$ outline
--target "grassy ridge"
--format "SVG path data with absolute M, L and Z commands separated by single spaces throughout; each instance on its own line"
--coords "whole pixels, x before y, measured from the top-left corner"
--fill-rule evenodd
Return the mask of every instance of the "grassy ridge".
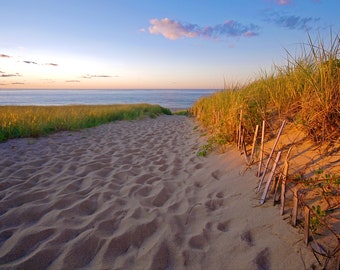
M 172 114 L 169 110 L 157 105 L 137 104 L 131 105 L 81 105 L 59 106 L 0 106 L 0 142 L 11 138 L 30 137 L 35 137 L 48 134 L 54 132 L 64 130 L 76 130 L 91 127 L 118 120 L 129 120 L 138 119 L 144 116 L 148 116 L 155 117 L 159 114 Z
M 253 134 L 255 126 L 265 120 L 273 128 L 280 124 L 278 120 L 286 119 L 299 125 L 317 142 L 326 141 L 339 138 L 340 132 L 340 58 L 340 44 L 339 35 L 331 36 L 326 49 L 325 42 L 319 39 L 314 43 L 309 35 L 309 43 L 303 46 L 303 52 L 301 56 L 296 58 L 289 54 L 286 66 L 275 66 L 272 74 L 264 74 L 252 82 L 244 86 L 225 90 L 208 97 L 202 98 L 196 102 L 190 110 L 193 115 L 211 132 L 217 142 L 224 143 L 234 141 L 239 120 L 239 115 L 242 109 L 244 125 L 250 139 Z

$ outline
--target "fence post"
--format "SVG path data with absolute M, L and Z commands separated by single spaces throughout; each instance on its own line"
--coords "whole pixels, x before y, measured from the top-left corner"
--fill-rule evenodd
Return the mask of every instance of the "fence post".
M 291 146 L 288 151 L 286 156 L 284 165 L 283 176 L 281 188 L 281 203 L 280 214 L 282 215 L 284 214 L 285 200 L 286 183 L 288 174 L 289 166 L 289 161 L 288 163 L 289 158 L 292 148 L 292 146 Z
M 241 144 L 242 128 L 242 115 L 243 113 L 241 109 L 240 114 L 239 124 L 238 133 L 238 141 L 237 146 L 240 151 L 241 148 Z
M 257 190 L 258 193 L 260 189 L 263 181 L 265 177 L 266 173 L 267 170 L 273 154 L 275 150 L 275 149 L 280 137 L 285 124 L 286 120 L 284 120 L 278 133 L 276 140 L 274 144 L 271 152 L 268 158 L 264 171 L 262 176 Z
M 286 182 L 286 178 L 283 176 L 281 187 L 281 198 L 280 198 L 281 200 L 280 215 L 283 215 L 284 214 L 285 202 L 285 198 Z
M 261 145 L 260 150 L 260 159 L 258 169 L 257 176 L 260 177 L 261 175 L 262 166 L 263 158 L 264 146 L 264 142 L 265 126 L 265 120 L 263 120 L 262 127 Z
M 293 193 L 293 202 L 292 219 L 292 225 L 295 227 L 297 223 L 298 204 L 299 199 L 298 196 L 298 191 L 297 187 L 295 187 Z
M 256 142 L 258 131 L 259 125 L 256 125 L 256 127 L 253 140 L 252 148 L 250 158 L 250 162 L 253 162 L 254 158 L 254 155 Z
M 309 242 L 309 234 L 310 218 L 310 209 L 306 206 L 305 205 L 304 214 L 305 224 L 304 228 L 305 232 L 304 230 L 305 242 L 307 246 Z
M 281 155 L 281 151 L 279 151 L 275 160 L 275 162 L 272 168 L 271 173 L 269 179 L 268 179 L 266 184 L 265 189 L 261 198 L 260 203 L 261 204 L 263 204 L 265 201 L 270 185 L 272 181 L 273 176 L 274 176 L 277 165 Z

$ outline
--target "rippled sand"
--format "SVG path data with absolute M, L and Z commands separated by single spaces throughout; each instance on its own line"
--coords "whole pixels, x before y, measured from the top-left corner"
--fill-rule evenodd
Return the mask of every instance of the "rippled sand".
M 200 133 L 194 129 L 194 120 L 183 116 L 162 116 L 155 119 L 146 119 L 138 121 L 122 121 L 76 132 L 64 132 L 37 139 L 17 139 L 0 144 L 0 269 L 303 269 L 303 263 L 309 266 L 312 258 L 302 243 L 301 236 L 278 215 L 273 207 L 259 207 L 254 191 L 257 182 L 254 171 L 248 171 L 244 176 L 240 175 L 244 161 L 238 152 L 231 150 L 224 154 L 212 154 L 205 158 L 196 157 L 200 141 Z

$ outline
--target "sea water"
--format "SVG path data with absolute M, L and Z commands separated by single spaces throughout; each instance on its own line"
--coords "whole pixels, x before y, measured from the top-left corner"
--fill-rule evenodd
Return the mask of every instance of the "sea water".
M 209 95 L 217 91 L 209 89 L 190 90 L 186 89 L 182 90 L 178 89 L 150 90 L 42 90 L 0 90 L 0 106 L 7 105 L 59 105 L 82 104 L 132 104 L 141 103 L 158 104 L 165 108 L 176 109 L 182 109 L 189 108 L 201 97 Z

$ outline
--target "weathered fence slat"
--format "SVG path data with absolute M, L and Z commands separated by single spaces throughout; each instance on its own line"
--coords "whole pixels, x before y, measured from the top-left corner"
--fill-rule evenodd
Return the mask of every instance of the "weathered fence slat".
M 295 227 L 297 223 L 298 204 L 299 199 L 298 196 L 298 190 L 295 186 L 293 193 L 293 201 L 292 218 L 292 225 Z
M 283 215 L 284 214 L 285 202 L 285 197 L 286 183 L 286 179 L 287 178 L 283 177 L 281 187 L 281 198 L 280 198 L 281 200 L 280 215 Z
M 241 145 L 242 129 L 242 109 L 240 112 L 239 126 L 238 131 L 238 140 L 237 145 L 238 149 L 241 149 Z
M 309 235 L 310 219 L 310 209 L 306 206 L 305 205 L 304 213 L 304 217 L 305 221 L 304 228 L 305 244 L 308 245 L 309 241 Z
M 275 149 L 280 137 L 285 124 L 286 120 L 284 120 L 278 133 L 276 140 L 274 144 L 271 152 L 266 163 L 263 174 L 259 183 L 258 187 L 257 192 L 259 192 L 267 171 L 272 157 L 275 150 Z
M 263 159 L 264 146 L 264 142 L 265 126 L 265 122 L 263 119 L 262 128 L 261 142 L 260 151 L 260 157 L 258 169 L 257 176 L 260 177 L 261 175 Z
M 251 153 L 250 158 L 250 159 L 251 164 L 254 160 L 254 155 L 256 143 L 258 133 L 259 125 L 256 125 L 254 136 L 253 141 Z
M 268 180 L 267 181 L 263 194 L 260 201 L 260 204 L 263 204 L 265 201 L 270 185 L 272 181 L 273 176 L 274 176 L 277 165 L 281 155 L 281 151 L 279 151 L 276 158 L 275 162 L 272 168 L 271 173 Z
M 285 160 L 284 168 L 283 173 L 282 179 L 281 192 L 281 203 L 280 214 L 283 215 L 284 213 L 285 203 L 285 199 L 286 183 L 288 174 L 289 166 L 289 158 L 292 148 L 293 147 L 290 147 L 287 153 Z

